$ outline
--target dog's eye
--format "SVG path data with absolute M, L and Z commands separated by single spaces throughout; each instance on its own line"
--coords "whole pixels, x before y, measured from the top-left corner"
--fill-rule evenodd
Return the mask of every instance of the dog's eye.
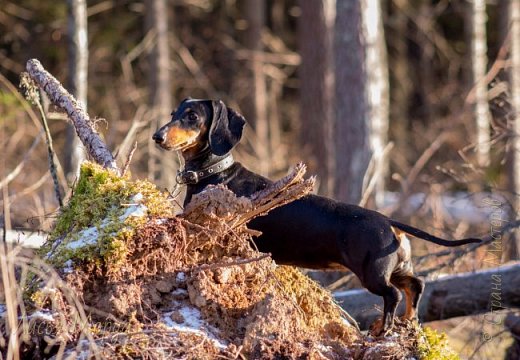
M 188 119 L 192 121 L 194 121 L 198 119 L 198 115 L 196 113 L 192 112 L 188 114 Z

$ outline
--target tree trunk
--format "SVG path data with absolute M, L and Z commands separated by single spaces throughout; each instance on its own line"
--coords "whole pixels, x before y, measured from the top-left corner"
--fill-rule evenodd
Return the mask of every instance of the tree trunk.
M 300 52 L 302 58 L 299 71 L 300 83 L 300 119 L 299 126 L 300 146 L 303 151 L 302 155 L 309 167 L 309 172 L 317 174 L 319 183 L 318 192 L 327 195 L 331 195 L 331 181 L 333 177 L 331 173 L 333 167 L 332 160 L 332 115 L 334 90 L 332 46 L 335 11 L 335 0 L 313 1 L 300 0 L 299 4 L 302 10 L 298 25 L 298 32 Z
M 334 139 L 335 151 L 335 175 L 334 194 L 336 199 L 356 204 L 361 198 L 363 178 L 371 156 L 367 111 L 366 90 L 365 53 L 362 41 L 362 22 L 361 5 L 359 1 L 337 0 L 334 41 L 335 55 L 335 99 L 336 105 Z
M 490 161 L 490 125 L 491 117 L 489 109 L 487 85 L 485 78 L 487 70 L 487 45 L 486 24 L 487 20 L 486 9 L 486 0 L 473 0 L 471 4 L 471 42 L 472 84 L 475 88 L 475 98 L 473 108 L 476 123 L 477 161 L 480 166 L 488 166 Z
M 389 58 L 389 66 L 392 70 L 391 74 L 392 90 L 391 94 L 390 108 L 392 123 L 391 131 L 396 143 L 396 150 L 393 154 L 392 161 L 396 164 L 397 168 L 405 171 L 410 169 L 410 163 L 413 164 L 416 159 L 416 155 L 411 150 L 410 137 L 409 139 L 410 116 L 409 111 L 413 90 L 414 78 L 418 75 L 410 72 L 411 66 L 409 58 L 409 51 L 408 38 L 410 29 L 409 22 L 409 17 L 405 14 L 409 13 L 409 5 L 407 0 L 396 0 L 391 2 L 392 10 L 391 21 L 394 25 L 391 29 L 393 37 L 391 33 L 388 40 L 393 42 L 394 55 Z
M 386 143 L 388 124 L 388 79 L 385 47 L 379 2 L 338 0 L 336 8 L 336 21 L 334 41 L 335 49 L 335 96 L 336 106 L 334 139 L 335 149 L 335 185 L 334 192 L 337 199 L 352 203 L 359 203 L 364 189 L 364 179 L 370 160 L 374 155 L 375 170 L 384 166 L 381 157 L 382 151 Z M 381 178 L 377 187 L 380 193 L 383 189 Z
M 495 313 L 506 308 L 520 308 L 520 263 L 514 264 L 472 273 L 458 274 L 444 277 L 437 280 L 427 282 L 419 309 L 419 320 L 426 322 L 448 319 L 454 317 L 474 315 L 486 313 L 485 320 L 497 324 L 503 316 Z M 367 329 L 374 320 L 381 316 L 381 310 L 383 303 L 382 298 L 363 289 L 334 293 L 336 299 L 347 312 L 359 322 L 361 329 Z M 398 313 L 404 312 L 404 299 L 400 304 Z
M 363 28 L 363 36 L 365 40 L 365 68 L 370 70 L 365 72 L 366 76 L 366 83 L 369 126 L 369 141 L 372 152 L 373 170 L 369 176 L 377 178 L 374 189 L 374 198 L 376 207 L 380 207 L 383 205 L 385 177 L 388 171 L 387 161 L 383 158 L 383 153 L 388 141 L 389 115 L 389 81 L 386 45 L 383 26 L 381 6 L 379 1 L 362 0 Z M 367 183 L 365 183 L 362 190 L 366 190 Z
M 263 175 L 269 175 L 270 165 L 269 124 L 267 117 L 267 100 L 266 81 L 263 68 L 262 53 L 264 49 L 262 41 L 262 32 L 265 25 L 266 17 L 266 5 L 265 0 L 243 0 L 243 6 L 244 16 L 247 23 L 247 27 L 244 34 L 244 45 L 250 51 L 251 57 L 250 65 L 251 89 L 243 107 L 245 116 L 255 133 L 253 145 L 259 161 L 258 171 Z
M 510 159 L 511 159 L 509 172 L 510 176 L 510 190 L 513 195 L 513 206 L 518 215 L 520 208 L 520 117 L 518 114 L 520 110 L 520 1 L 510 0 L 510 10 L 511 52 L 511 68 L 509 76 L 511 85 L 511 92 L 512 96 L 511 101 L 516 116 L 513 117 L 513 124 L 512 128 L 514 132 L 512 137 L 510 149 Z M 509 243 L 508 249 L 506 249 L 508 259 L 518 259 L 520 254 L 520 231 L 516 230 L 512 239 Z
M 151 110 L 150 125 L 150 133 L 156 132 L 154 131 L 169 120 L 172 107 L 171 95 L 173 91 L 171 84 L 170 67 L 170 57 L 168 35 L 168 8 L 166 5 L 166 0 L 146 0 L 147 12 L 147 25 L 148 31 L 152 31 L 155 36 L 155 40 L 149 56 L 149 101 L 152 106 Z M 148 166 L 148 172 L 153 181 L 157 182 L 160 187 L 171 187 L 178 167 L 174 154 L 166 156 L 159 152 L 150 136 L 149 139 L 149 148 L 150 154 Z
M 67 0 L 68 8 L 68 30 L 69 42 L 68 46 L 69 56 L 69 74 L 68 87 L 77 100 L 81 102 L 86 112 L 87 109 L 88 67 L 88 41 L 87 18 L 87 11 L 86 0 Z M 79 167 L 81 162 L 85 160 L 85 149 L 76 133 L 75 128 L 73 124 L 69 124 L 67 128 L 65 153 L 66 155 L 65 164 L 65 168 L 67 179 L 72 182 L 75 177 L 79 175 Z
M 417 25 L 415 32 L 418 40 L 421 42 L 417 62 L 418 70 L 417 99 L 414 99 L 415 111 L 414 117 L 421 118 L 423 123 L 427 124 L 440 118 L 432 96 L 437 88 L 435 85 L 437 80 L 434 69 L 435 45 L 428 39 L 435 36 L 435 31 L 433 21 L 431 1 L 425 0 L 409 2 L 409 5 L 415 9 L 412 11 L 417 11 L 418 15 L 414 20 Z

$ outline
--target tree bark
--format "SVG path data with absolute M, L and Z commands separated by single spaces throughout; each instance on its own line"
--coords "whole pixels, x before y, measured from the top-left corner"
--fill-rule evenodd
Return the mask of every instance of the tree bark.
M 363 35 L 365 43 L 365 68 L 370 70 L 365 72 L 366 76 L 366 84 L 368 110 L 369 132 L 369 141 L 372 152 L 374 166 L 370 176 L 377 176 L 376 184 L 374 188 L 374 198 L 376 207 L 381 207 L 383 203 L 385 183 L 385 177 L 388 171 L 388 167 L 383 155 L 388 141 L 389 115 L 389 84 L 388 65 L 385 39 L 383 26 L 381 6 L 379 1 L 363 0 L 362 2 Z M 362 185 L 365 192 L 368 182 Z
M 45 91 L 52 103 L 66 111 L 67 114 L 73 123 L 77 134 L 86 148 L 89 155 L 99 164 L 106 168 L 119 173 L 119 169 L 114 158 L 103 141 L 95 130 L 88 114 L 85 110 L 84 105 L 76 100 L 52 75 L 45 70 L 39 61 L 35 59 L 32 59 L 27 62 L 26 67 L 28 74 L 36 83 L 41 88 Z
M 68 46 L 69 58 L 69 74 L 68 87 L 77 100 L 82 103 L 85 110 L 87 109 L 88 69 L 88 38 L 87 11 L 86 0 L 67 0 L 68 10 L 68 28 L 69 42 Z M 85 149 L 77 135 L 73 124 L 69 124 L 67 129 L 65 151 L 65 170 L 68 181 L 71 181 L 79 175 L 79 169 L 80 165 L 85 159 Z
M 410 8 L 407 0 L 396 0 L 389 3 L 392 7 L 391 22 L 395 25 L 389 29 L 394 32 L 389 34 L 389 41 L 391 41 L 394 52 L 392 57 L 389 57 L 389 67 L 393 70 L 390 72 L 392 85 L 390 108 L 392 123 L 391 131 L 396 143 L 396 147 L 397 151 L 393 154 L 393 161 L 397 167 L 406 171 L 410 169 L 416 159 L 414 152 L 410 151 L 411 147 L 409 135 L 410 121 L 410 116 L 409 111 L 412 98 L 414 81 L 418 74 L 410 73 L 411 65 L 409 58 L 409 51 L 408 38 L 410 29 L 408 13 Z
M 318 192 L 327 195 L 331 195 L 333 175 L 332 152 L 332 127 L 334 87 L 333 58 L 332 42 L 333 38 L 335 11 L 335 0 L 313 1 L 300 0 L 299 4 L 302 10 L 298 25 L 298 36 L 300 52 L 302 59 L 299 71 L 300 85 L 300 127 L 299 132 L 300 146 L 303 151 L 302 156 L 308 161 L 310 173 L 316 173 L 319 181 L 319 187 Z
M 476 124 L 477 135 L 476 140 L 477 161 L 480 166 L 488 166 L 490 161 L 490 127 L 491 117 L 489 109 L 487 85 L 485 78 L 487 70 L 487 45 L 486 24 L 487 20 L 486 9 L 486 0 L 473 0 L 471 10 L 471 48 L 472 70 L 472 85 L 475 86 L 475 101 L 473 108 Z
M 371 155 L 367 111 L 366 93 L 365 54 L 361 37 L 362 29 L 362 22 L 361 5 L 359 1 L 337 0 L 334 42 L 335 54 L 335 99 L 336 105 L 334 139 L 335 151 L 335 175 L 334 194 L 336 199 L 352 203 L 357 203 L 361 197 L 363 177 L 368 165 Z
M 385 146 L 388 127 L 388 78 L 384 38 L 382 26 L 380 3 L 366 0 L 360 1 L 338 0 L 336 7 L 336 21 L 334 41 L 335 53 L 335 96 L 336 106 L 334 139 L 335 149 L 335 183 L 334 192 L 337 199 L 352 203 L 359 203 L 364 189 L 364 178 L 370 161 L 373 156 L 375 169 L 384 165 L 381 156 Z M 384 189 L 380 180 L 376 193 Z
M 173 93 L 172 84 L 170 73 L 170 56 L 168 34 L 168 8 L 166 5 L 166 0 L 146 0 L 147 12 L 147 30 L 152 31 L 155 36 L 155 40 L 149 56 L 149 101 L 151 105 L 150 129 L 150 133 L 155 132 L 160 126 L 169 121 L 172 105 L 171 94 Z M 149 176 L 162 187 L 170 187 L 175 176 L 178 167 L 174 155 L 164 157 L 157 149 L 155 144 L 149 135 L 149 148 L 150 154 L 148 166 Z
M 515 263 L 503 267 L 488 269 L 479 272 L 458 274 L 444 277 L 440 279 L 427 282 L 419 309 L 419 320 L 426 322 L 448 319 L 455 317 L 482 314 L 486 313 L 484 321 L 499 322 L 501 315 L 494 313 L 500 310 L 520 307 L 520 263 Z M 382 298 L 363 289 L 356 289 L 334 294 L 336 299 L 347 312 L 359 322 L 361 329 L 367 329 L 374 320 L 381 316 L 381 310 L 377 310 L 376 306 L 382 309 Z M 399 306 L 398 313 L 404 311 L 404 299 Z
M 254 148 L 257 154 L 259 162 L 259 172 L 263 175 L 269 175 L 270 167 L 269 162 L 271 151 L 269 137 L 269 122 L 267 116 L 267 100 L 266 79 L 264 73 L 264 64 L 262 60 L 262 55 L 264 48 L 262 41 L 262 32 L 265 25 L 266 17 L 266 4 L 265 0 L 243 0 L 243 7 L 244 15 L 247 25 L 243 38 L 245 47 L 250 51 L 251 57 L 250 66 L 251 86 L 251 90 L 245 101 L 244 107 L 244 114 L 255 133 Z

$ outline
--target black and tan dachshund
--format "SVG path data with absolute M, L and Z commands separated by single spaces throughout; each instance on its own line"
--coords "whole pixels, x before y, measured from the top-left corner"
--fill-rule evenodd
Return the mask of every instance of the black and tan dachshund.
M 378 335 L 387 333 L 393 326 L 396 308 L 402 297 L 400 290 L 404 291 L 406 299 L 406 309 L 404 319 L 413 319 L 424 287 L 424 282 L 413 274 L 410 244 L 405 233 L 444 246 L 457 246 L 481 241 L 473 238 L 451 241 L 439 238 L 411 226 L 400 223 L 377 212 L 316 195 L 308 195 L 300 199 L 273 210 L 266 215 L 252 220 L 248 226 L 263 233 L 254 241 L 260 251 L 270 253 L 277 263 L 315 269 L 349 269 L 356 274 L 365 288 L 384 299 L 383 319 L 374 331 Z M 228 107 L 221 101 L 185 99 L 172 115 L 172 120 L 153 135 L 153 139 L 164 149 L 181 151 L 185 164 L 185 169 L 177 175 L 177 182 L 187 184 L 187 192 L 184 204 L 189 203 L 192 196 L 211 184 L 224 184 L 238 196 L 249 196 L 271 184 L 271 180 L 249 171 L 239 163 L 233 161 L 230 151 L 240 141 L 245 123 L 244 117 Z

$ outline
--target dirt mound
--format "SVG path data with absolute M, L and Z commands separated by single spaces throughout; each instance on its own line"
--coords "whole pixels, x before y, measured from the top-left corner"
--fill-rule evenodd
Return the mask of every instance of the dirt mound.
M 314 179 L 304 180 L 305 167 L 300 165 L 289 175 L 251 198 L 238 198 L 223 186 L 211 187 L 194 197 L 184 213 L 174 216 L 169 199 L 150 183 L 122 178 L 91 163 L 85 163 L 73 196 L 58 218 L 55 230 L 40 255 L 55 268 L 33 267 L 27 271 L 23 302 L 18 303 L 19 308 L 29 309 L 28 336 L 22 340 L 24 353 L 45 357 L 66 355 L 88 357 L 169 359 L 174 358 L 207 359 L 223 358 L 274 359 L 334 359 L 357 358 L 376 359 L 375 354 L 386 354 L 387 358 L 404 358 L 415 355 L 420 331 L 405 329 L 393 339 L 370 339 L 359 334 L 345 319 L 344 314 L 330 294 L 295 268 L 277 266 L 270 257 L 255 250 L 251 240 L 255 232 L 246 227 L 249 220 L 308 193 L 312 188 Z

